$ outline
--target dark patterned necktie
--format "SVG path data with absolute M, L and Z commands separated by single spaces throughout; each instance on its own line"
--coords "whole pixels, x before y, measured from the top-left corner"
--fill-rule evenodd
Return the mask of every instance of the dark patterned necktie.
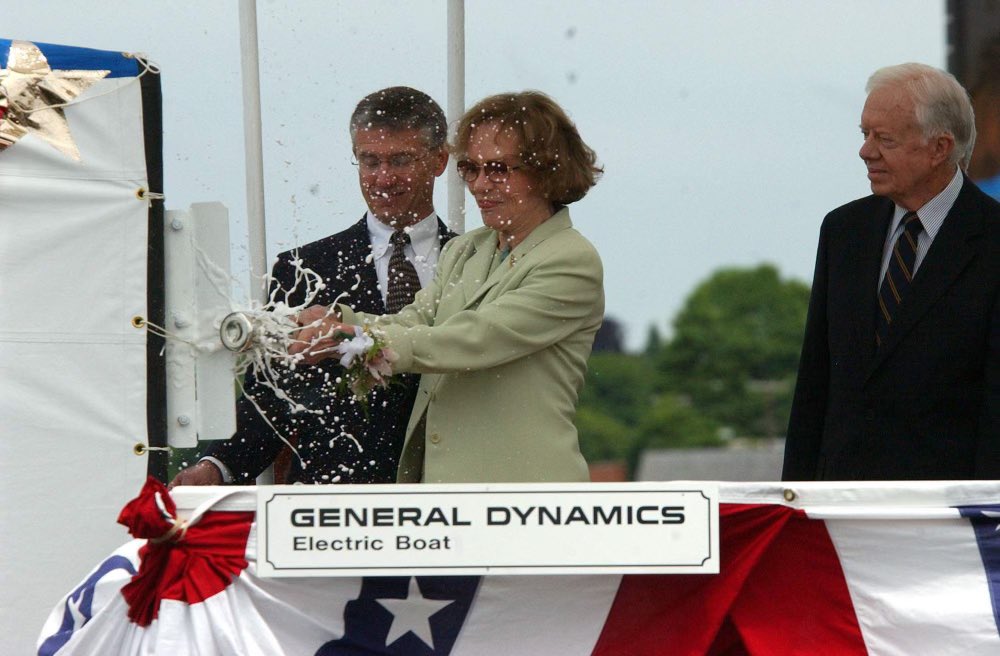
M 408 234 L 402 231 L 395 231 L 390 239 L 393 249 L 389 260 L 386 305 L 387 313 L 393 314 L 412 302 L 416 293 L 421 287 L 419 278 L 413 265 L 407 258 L 404 251 L 405 246 L 411 242 Z
M 876 343 L 879 346 L 885 341 L 894 316 L 902 303 L 913 276 L 919 234 L 923 228 L 919 218 L 915 212 L 909 212 L 902 219 L 904 228 L 893 247 L 886 273 L 879 290 L 879 310 L 877 314 Z

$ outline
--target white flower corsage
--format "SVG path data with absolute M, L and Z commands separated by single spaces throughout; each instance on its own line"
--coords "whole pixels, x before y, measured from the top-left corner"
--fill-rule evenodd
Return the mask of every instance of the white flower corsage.
M 358 401 L 364 403 L 371 391 L 377 387 L 384 388 L 388 386 L 393 372 L 391 364 L 398 359 L 398 355 L 386 345 L 384 334 L 365 326 L 361 333 L 351 336 L 344 333 L 345 339 L 334 348 L 341 355 L 340 362 L 345 371 L 342 383 L 350 390 Z

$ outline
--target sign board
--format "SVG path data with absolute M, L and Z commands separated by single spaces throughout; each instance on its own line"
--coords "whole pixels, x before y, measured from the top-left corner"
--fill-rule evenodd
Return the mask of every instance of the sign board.
M 628 483 L 624 484 L 532 484 L 301 486 L 267 486 L 257 490 L 257 520 L 258 574 L 264 576 L 348 576 L 509 574 L 718 573 L 718 490 L 715 484 Z

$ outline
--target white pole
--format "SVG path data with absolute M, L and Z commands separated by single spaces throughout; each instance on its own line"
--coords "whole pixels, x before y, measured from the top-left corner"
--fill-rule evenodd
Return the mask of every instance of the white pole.
M 240 0 L 239 9 L 241 48 L 245 151 L 245 164 L 247 195 L 247 216 L 249 237 L 250 271 L 250 296 L 262 303 L 266 301 L 267 295 L 263 282 L 267 269 L 262 140 L 262 131 L 256 0 Z
M 263 304 L 267 298 L 267 291 L 263 283 L 267 268 L 262 140 L 262 130 L 256 0 L 240 0 L 239 8 L 243 93 L 246 183 L 247 187 L 247 215 L 249 239 L 248 243 L 250 258 L 250 296 Z M 257 479 L 257 484 L 273 484 L 273 468 L 269 467 Z
M 447 70 L 448 80 L 447 115 L 450 125 L 451 137 L 454 137 L 454 129 L 458 120 L 465 111 L 465 23 L 464 0 L 449 0 L 447 7 Z M 448 198 L 448 225 L 454 232 L 461 233 L 465 231 L 465 186 L 453 164 L 449 167 L 447 180 Z

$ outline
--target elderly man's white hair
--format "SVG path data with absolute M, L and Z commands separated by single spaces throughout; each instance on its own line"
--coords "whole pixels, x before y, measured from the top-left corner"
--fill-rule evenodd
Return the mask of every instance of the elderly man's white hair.
M 925 138 L 929 139 L 942 134 L 949 134 L 954 138 L 955 146 L 951 158 L 952 163 L 959 164 L 965 171 L 971 158 L 976 136 L 974 115 L 969 95 L 953 75 L 928 65 L 917 63 L 906 63 L 879 69 L 870 76 L 866 85 L 866 92 L 870 94 L 874 90 L 886 87 L 901 87 L 914 101 L 917 121 Z

